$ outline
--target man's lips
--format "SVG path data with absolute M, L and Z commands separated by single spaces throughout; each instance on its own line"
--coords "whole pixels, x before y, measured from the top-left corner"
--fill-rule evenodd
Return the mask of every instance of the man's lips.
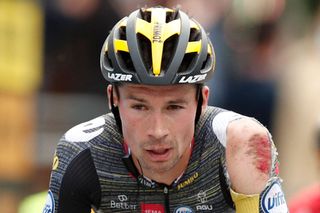
M 164 161 L 168 160 L 170 156 L 171 150 L 170 148 L 161 148 L 159 149 L 147 149 L 146 151 L 148 154 L 152 162 L 153 161 Z

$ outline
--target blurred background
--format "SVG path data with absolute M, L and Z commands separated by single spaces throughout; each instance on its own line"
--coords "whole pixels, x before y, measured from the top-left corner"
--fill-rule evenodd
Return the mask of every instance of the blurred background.
M 54 151 L 57 143 L 64 132 L 75 125 L 108 112 L 106 93 L 106 84 L 100 72 L 99 58 L 102 45 L 113 25 L 121 18 L 139 7 L 158 5 L 173 7 L 179 7 L 200 22 L 211 37 L 216 52 L 217 68 L 212 81 L 208 83 L 211 89 L 210 100 L 211 104 L 258 118 L 272 132 L 280 157 L 280 175 L 284 179 L 283 186 L 288 202 L 307 186 L 319 182 L 320 162 L 317 146 L 317 122 L 320 118 L 320 0 L 178 0 L 64 0 L 0 0 L 0 213 L 33 212 L 27 206 L 26 197 L 47 190 Z

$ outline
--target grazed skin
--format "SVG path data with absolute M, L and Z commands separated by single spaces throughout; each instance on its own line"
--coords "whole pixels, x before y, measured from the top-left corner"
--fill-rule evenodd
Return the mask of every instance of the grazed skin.
M 252 156 L 257 160 L 253 162 L 257 169 L 261 172 L 265 174 L 269 174 L 270 173 L 271 163 L 271 148 L 269 138 L 264 136 L 254 135 L 249 141 L 249 149 L 247 152 L 248 156 Z
M 267 129 L 250 118 L 244 118 L 230 122 L 227 129 L 227 138 L 226 159 L 227 167 L 230 178 L 232 189 L 238 193 L 249 194 L 260 194 L 264 188 L 270 176 L 271 164 L 271 144 L 269 138 Z

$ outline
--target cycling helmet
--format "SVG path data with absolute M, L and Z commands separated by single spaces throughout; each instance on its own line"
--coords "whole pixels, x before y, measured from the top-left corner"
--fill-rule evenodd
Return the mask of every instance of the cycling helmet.
M 122 82 L 151 85 L 165 85 L 187 83 L 202 83 L 209 79 L 214 71 L 215 61 L 215 56 L 213 47 L 206 33 L 201 26 L 194 19 L 190 18 L 183 12 L 179 10 L 162 7 L 152 7 L 150 8 L 144 8 L 134 11 L 128 16 L 119 21 L 113 28 L 106 40 L 101 51 L 100 63 L 102 72 L 105 79 L 111 83 Z

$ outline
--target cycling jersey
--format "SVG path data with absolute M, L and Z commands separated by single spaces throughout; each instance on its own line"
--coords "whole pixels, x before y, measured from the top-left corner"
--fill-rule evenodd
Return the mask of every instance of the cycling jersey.
M 119 132 L 112 114 L 107 114 L 76 126 L 71 129 L 63 136 L 58 145 L 54 158 L 47 201 L 44 212 L 55 212 L 64 213 L 68 212 L 89 213 L 91 209 L 97 212 L 130 212 L 157 213 L 172 212 L 176 213 L 207 212 L 234 212 L 234 205 L 230 195 L 229 182 L 225 164 L 225 146 L 219 140 L 217 136 L 217 128 L 213 128 L 213 120 L 218 114 L 227 111 L 216 107 L 208 107 L 197 124 L 194 138 L 192 154 L 188 166 L 182 176 L 170 185 L 163 184 L 150 180 L 139 173 L 133 162 L 130 154 L 124 145 L 122 136 Z M 285 203 L 280 184 L 279 178 L 272 171 L 274 177 L 260 197 L 260 212 L 272 212 Z

